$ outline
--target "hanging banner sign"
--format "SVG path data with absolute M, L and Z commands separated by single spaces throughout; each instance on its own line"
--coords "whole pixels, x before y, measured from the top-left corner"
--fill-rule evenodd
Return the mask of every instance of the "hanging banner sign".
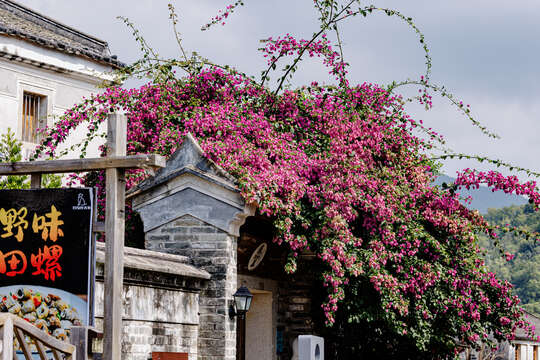
M 59 339 L 68 339 L 70 326 L 88 325 L 91 312 L 88 306 L 92 299 L 94 261 L 92 255 L 92 229 L 93 193 L 91 188 L 60 189 L 0 190 L 0 311 L 14 313 Z

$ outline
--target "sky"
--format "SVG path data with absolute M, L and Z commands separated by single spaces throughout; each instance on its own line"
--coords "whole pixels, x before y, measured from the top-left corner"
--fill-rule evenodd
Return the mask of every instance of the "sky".
M 433 61 L 432 82 L 444 86 L 466 104 L 470 104 L 473 116 L 502 138 L 494 140 L 485 136 L 442 98 L 434 97 L 434 108 L 426 113 L 421 106 L 411 105 L 408 113 L 444 135 L 450 148 L 458 152 L 481 155 L 499 159 L 540 172 L 540 61 L 540 0 L 493 1 L 475 0 L 436 1 L 430 0 L 374 0 L 368 4 L 395 9 L 412 18 L 425 36 Z M 180 17 L 179 27 L 186 50 L 195 51 L 216 63 L 232 65 L 244 72 L 258 77 L 266 62 L 257 50 L 260 46 L 260 39 L 289 33 L 300 38 L 309 38 L 318 27 L 317 16 L 310 0 L 244 0 L 245 5 L 232 14 L 225 26 L 218 25 L 202 33 L 200 27 L 232 1 L 210 0 L 171 1 Z M 179 52 L 168 16 L 167 0 L 96 0 L 92 1 L 70 0 L 17 0 L 18 2 L 77 29 L 107 41 L 112 53 L 125 63 L 133 62 L 141 55 L 130 31 L 117 16 L 127 17 L 138 27 L 147 41 L 162 57 L 179 57 Z M 350 63 L 349 78 L 350 83 L 372 82 L 385 85 L 394 80 L 418 79 L 425 69 L 423 52 L 416 34 L 399 19 L 379 14 L 365 18 L 355 17 L 342 24 L 340 31 L 343 39 L 345 60 Z M 333 83 L 319 61 L 305 61 L 293 80 L 293 85 L 309 84 L 312 80 Z M 488 168 L 472 162 L 451 160 L 442 170 L 450 176 L 455 176 L 456 171 L 467 167 Z

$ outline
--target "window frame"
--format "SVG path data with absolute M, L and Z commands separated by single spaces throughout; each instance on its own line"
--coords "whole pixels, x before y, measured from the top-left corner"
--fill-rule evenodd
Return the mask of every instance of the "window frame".
M 46 127 L 47 123 L 47 96 L 26 91 L 23 91 L 23 96 L 21 118 L 21 141 L 29 143 L 39 143 L 40 139 L 40 134 L 38 133 L 38 129 Z
M 37 127 L 32 131 L 36 131 L 39 128 L 44 128 L 52 123 L 52 107 L 54 91 L 50 88 L 35 84 L 24 82 L 19 82 L 18 87 L 19 91 L 18 98 L 18 113 L 17 134 L 17 138 L 21 140 L 23 144 L 23 148 L 32 149 L 40 142 L 40 137 L 37 133 L 33 141 L 28 141 L 23 138 L 24 118 L 23 114 L 24 108 L 24 99 L 26 94 L 37 96 L 41 97 L 40 112 L 38 115 Z

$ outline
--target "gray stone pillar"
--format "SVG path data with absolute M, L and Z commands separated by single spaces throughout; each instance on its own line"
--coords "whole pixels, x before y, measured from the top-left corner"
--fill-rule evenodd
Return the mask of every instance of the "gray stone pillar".
M 254 207 L 246 205 L 240 195 L 233 178 L 214 163 L 204 157 L 201 149 L 193 137 L 188 135 L 180 147 L 171 157 L 164 168 L 130 192 L 133 202 L 133 208 L 139 213 L 144 224 L 146 249 L 188 256 L 193 265 L 212 274 L 207 287 L 200 293 L 200 322 L 198 342 L 198 356 L 200 360 L 236 359 L 236 319 L 229 319 L 228 306 L 237 287 L 237 240 L 239 229 L 246 217 L 254 213 Z

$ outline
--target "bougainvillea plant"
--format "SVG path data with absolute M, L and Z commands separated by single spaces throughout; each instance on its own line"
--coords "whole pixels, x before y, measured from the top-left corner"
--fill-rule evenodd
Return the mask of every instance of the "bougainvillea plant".
M 321 28 L 309 39 L 297 39 L 290 35 L 266 39 L 262 51 L 269 63 L 259 82 L 227 66 L 218 66 L 195 54 L 179 59 L 159 60 L 127 19 L 144 51 L 143 59 L 122 70 L 121 80 L 133 75 L 146 75 L 153 81 L 134 90 L 113 86 L 68 110 L 48 132 L 35 156 L 62 156 L 65 152 L 56 150 L 77 126 L 87 126 L 89 136 L 82 144 L 83 155 L 88 141 L 100 135 L 99 126 L 110 112 L 121 110 L 129 114 L 127 154 L 148 153 L 171 155 L 188 132 L 196 137 L 206 155 L 235 177 L 245 201 L 257 204 L 259 213 L 272 219 L 277 234 L 275 241 L 290 250 L 286 271 L 295 272 L 298 254 L 308 249 L 317 255 L 322 265 L 320 277 L 328 291 L 322 309 L 328 325 L 334 324 L 341 304 L 347 304 L 346 321 L 350 323 L 375 322 L 383 326 L 386 334 L 405 339 L 425 358 L 454 356 L 464 346 L 478 346 L 479 341 L 513 339 L 518 327 L 532 333 L 509 283 L 500 280 L 484 266 L 476 235 L 483 232 L 496 241 L 500 229 L 490 226 L 477 211 L 468 210 L 460 201 L 458 189 L 486 184 L 496 190 L 526 195 L 535 206 L 540 205 L 540 196 L 534 182 L 522 184 L 514 177 L 508 177 L 496 172 L 479 172 L 467 169 L 458 174 L 455 184 L 441 188 L 433 185 L 440 159 L 464 155 L 446 151 L 437 160 L 429 156 L 433 149 L 442 147 L 445 139 L 406 114 L 404 106 L 408 100 L 396 94 L 398 86 L 415 84 L 421 87 L 418 100 L 430 107 L 432 91 L 439 91 L 489 136 L 494 136 L 470 116 L 468 107 L 454 99 L 444 88 L 431 84 L 429 78 L 431 63 L 423 36 L 410 19 L 393 10 L 362 7 L 355 1 L 345 3 L 315 0 L 315 5 L 320 12 Z M 417 81 L 410 80 L 385 87 L 372 84 L 351 85 L 347 79 L 347 65 L 342 56 L 338 25 L 340 21 L 359 15 L 367 16 L 376 10 L 405 20 L 419 35 L 426 53 L 427 72 Z M 338 85 L 324 86 L 315 83 L 295 89 L 284 90 L 284 83 L 294 71 L 302 56 L 320 56 Z M 291 57 L 292 62 L 285 66 L 274 90 L 267 87 L 269 75 L 278 62 Z M 142 170 L 129 172 L 127 188 L 134 186 L 148 175 Z M 81 180 L 99 187 L 102 208 L 104 177 L 92 175 Z M 224 22 L 231 10 L 243 3 L 236 2 L 202 28 Z M 179 78 L 174 69 L 184 69 L 188 74 Z M 171 6 L 171 19 L 175 25 L 178 19 Z M 330 33 L 337 39 L 337 46 L 331 46 Z

